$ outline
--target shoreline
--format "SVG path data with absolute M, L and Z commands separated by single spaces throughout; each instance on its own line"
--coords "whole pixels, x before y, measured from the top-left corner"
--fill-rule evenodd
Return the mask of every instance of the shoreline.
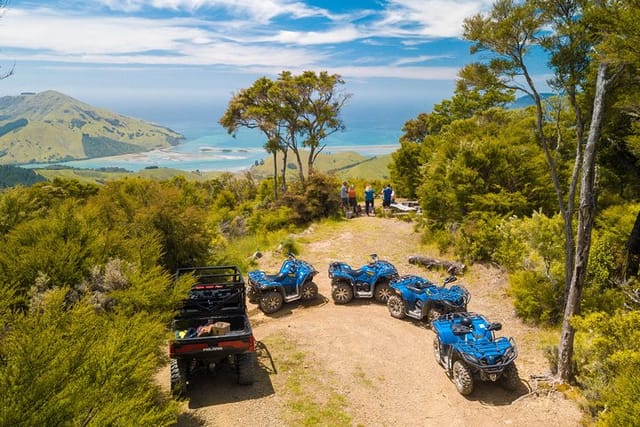
M 175 151 L 181 144 L 177 146 L 115 156 L 100 157 L 49 163 L 15 164 L 17 166 L 32 169 L 46 169 L 56 167 L 79 169 L 99 170 L 111 168 L 119 168 L 134 172 L 151 168 L 163 168 L 176 169 L 188 172 L 198 171 L 203 172 L 237 172 L 246 170 L 263 163 L 273 157 L 261 147 L 216 147 L 201 145 L 197 151 Z M 352 145 L 326 146 L 321 153 L 328 156 L 352 153 L 369 158 L 392 153 L 399 148 L 399 144 L 369 145 Z

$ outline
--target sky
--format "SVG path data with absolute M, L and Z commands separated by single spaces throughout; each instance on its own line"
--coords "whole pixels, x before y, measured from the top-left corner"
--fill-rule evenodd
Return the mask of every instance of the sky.
M 14 68 L 14 75 L 0 82 L 0 96 L 48 90 L 57 90 L 92 105 L 163 124 L 175 126 L 218 121 L 234 91 L 250 86 L 261 75 L 275 79 L 283 69 L 298 74 L 305 70 L 324 71 L 341 75 L 346 83 L 342 89 L 353 96 L 344 111 L 346 125 L 363 121 L 401 127 L 404 122 L 452 95 L 457 72 L 465 64 L 478 59 L 469 55 L 469 43 L 461 38 L 464 18 L 488 11 L 491 0 L 62 0 L 31 1 L 9 0 L 0 19 L 0 72 Z

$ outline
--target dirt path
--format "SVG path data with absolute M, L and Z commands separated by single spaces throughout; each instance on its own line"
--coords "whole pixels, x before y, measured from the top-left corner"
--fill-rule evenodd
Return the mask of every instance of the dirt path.
M 505 294 L 505 279 L 498 271 L 476 266 L 458 280 L 473 294 L 468 310 L 485 314 L 490 320 L 503 322 L 502 334 L 515 337 L 519 351 L 517 364 L 523 384 L 519 392 L 507 392 L 496 384 L 480 383 L 470 397 L 461 396 L 434 358 L 432 347 L 434 333 L 421 322 L 396 320 L 390 316 L 386 307 L 369 300 L 359 300 L 343 306 L 335 305 L 331 299 L 327 267 L 331 261 L 344 260 L 356 268 L 366 262 L 372 252 L 395 264 L 401 274 L 420 274 L 439 282 L 443 276 L 441 272 L 430 272 L 406 262 L 410 255 L 430 255 L 421 247 L 419 234 L 414 232 L 413 224 L 392 219 L 360 217 L 344 223 L 315 226 L 299 236 L 302 249 L 299 257 L 313 264 L 321 272 L 315 278 L 322 296 L 312 304 L 290 303 L 274 315 L 266 316 L 251 304 L 250 313 L 256 339 L 260 341 L 258 381 L 252 386 L 238 386 L 229 368 L 198 380 L 192 386 L 179 426 L 288 426 L 307 425 L 388 426 L 392 427 L 444 425 L 455 426 L 578 426 L 581 415 L 575 404 L 558 394 L 531 394 L 530 375 L 547 373 L 546 363 L 535 339 L 535 330 L 524 325 L 514 316 L 512 306 Z M 275 273 L 282 260 L 282 255 L 267 253 L 260 261 L 260 268 Z M 161 373 L 167 384 L 169 374 Z

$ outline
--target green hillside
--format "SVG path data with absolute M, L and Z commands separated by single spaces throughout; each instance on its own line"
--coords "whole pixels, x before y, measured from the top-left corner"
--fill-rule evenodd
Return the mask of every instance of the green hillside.
M 47 91 L 35 94 L 25 94 L 18 96 L 8 96 L 0 98 L 0 164 L 19 164 L 39 162 L 54 162 L 148 151 L 175 145 L 185 138 L 182 135 L 168 128 L 94 107 L 55 91 Z
M 348 179 L 359 178 L 373 180 L 383 180 L 389 178 L 389 171 L 388 166 L 391 161 L 391 155 L 373 156 L 366 156 L 353 152 L 329 153 L 321 153 L 316 160 L 315 167 L 318 170 L 327 173 L 335 174 L 342 179 Z M 258 178 L 265 178 L 273 175 L 273 155 L 264 159 L 264 164 L 258 166 L 254 166 L 251 170 Z M 298 173 L 298 167 L 295 157 L 290 153 L 287 160 L 287 172 L 289 176 L 297 177 Z M 303 153 L 303 162 L 305 174 L 306 174 L 306 164 L 308 156 L 308 151 Z M 281 169 L 283 165 L 282 155 L 278 156 L 278 168 Z

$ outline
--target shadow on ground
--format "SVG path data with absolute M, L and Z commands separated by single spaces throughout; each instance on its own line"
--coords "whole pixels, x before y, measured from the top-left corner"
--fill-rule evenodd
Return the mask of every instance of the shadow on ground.
M 194 375 L 189 384 L 188 401 L 188 408 L 194 409 L 241 401 L 261 398 L 275 393 L 271 380 L 270 375 L 276 372 L 272 357 L 267 347 L 262 342 L 256 342 L 256 349 L 258 364 L 256 371 L 256 379 L 253 385 L 239 385 L 233 365 L 225 362 L 216 367 L 213 371 L 203 370 Z M 186 423 L 185 426 L 195 425 Z

